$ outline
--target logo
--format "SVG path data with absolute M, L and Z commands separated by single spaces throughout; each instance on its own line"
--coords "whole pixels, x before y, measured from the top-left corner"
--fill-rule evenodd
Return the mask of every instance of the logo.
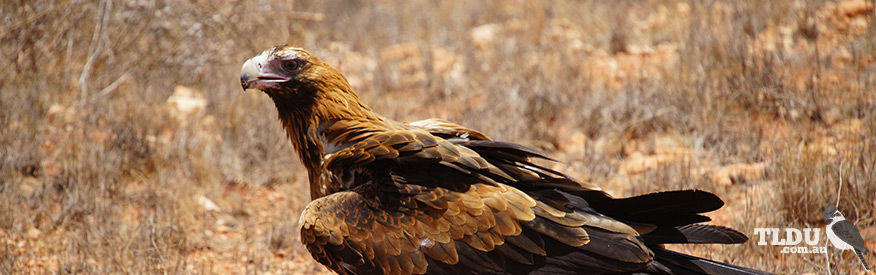
M 757 245 L 768 245 L 784 246 L 780 252 L 784 254 L 791 253 L 795 254 L 808 253 L 826 253 L 827 247 L 818 245 L 821 241 L 821 228 L 803 228 L 802 230 L 797 228 L 755 228 L 753 233 L 758 235 Z M 806 245 L 800 245 L 805 241 Z
M 859 231 L 855 225 L 844 217 L 834 205 L 827 205 L 822 214 L 826 222 L 826 233 L 831 244 L 836 248 L 842 250 L 853 250 L 858 257 L 864 269 L 869 271 L 870 269 L 864 257 L 864 255 L 867 251 L 864 241 Z
M 821 228 L 803 228 L 802 230 L 797 228 L 755 228 L 754 231 L 759 238 L 758 245 L 762 245 L 784 246 L 779 252 L 786 254 L 826 253 L 826 246 L 819 246 L 821 235 Z M 801 245 L 804 241 L 806 245 Z
M 869 271 L 870 267 L 867 263 L 864 256 L 867 251 L 864 241 L 858 229 L 852 221 L 846 219 L 835 205 L 827 205 L 822 214 L 826 224 L 824 231 L 830 244 L 821 244 L 822 228 L 755 228 L 754 232 L 758 239 L 757 245 L 763 246 L 768 245 L 783 246 L 779 253 L 788 254 L 823 254 L 827 255 L 829 245 L 841 251 L 852 249 L 857 256 L 864 270 Z

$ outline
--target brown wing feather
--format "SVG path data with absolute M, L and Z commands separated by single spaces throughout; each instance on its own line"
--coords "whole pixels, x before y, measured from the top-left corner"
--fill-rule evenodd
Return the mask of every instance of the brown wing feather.
M 543 265 L 546 258 L 557 251 L 561 254 L 590 253 L 600 257 L 602 248 L 585 248 L 591 240 L 588 230 L 594 230 L 602 243 L 629 242 L 612 248 L 626 252 L 613 252 L 608 256 L 617 255 L 618 261 L 630 260 L 630 268 L 639 268 L 650 261 L 651 252 L 636 240 L 637 231 L 608 217 L 560 210 L 538 201 L 511 185 L 518 184 L 510 176 L 474 151 L 420 130 L 397 130 L 372 135 L 331 155 L 326 159 L 324 167 L 351 191 L 339 192 L 313 201 L 301 215 L 302 240 L 320 262 L 338 272 L 403 274 L 418 273 L 445 268 L 464 272 L 496 271 L 518 266 L 532 268 Z M 613 234 L 603 238 L 603 231 Z
M 515 189 L 503 185 L 495 186 L 477 184 L 468 192 L 437 198 L 433 196 L 423 196 L 433 200 L 443 200 L 442 205 L 453 205 L 459 211 L 446 211 L 427 220 L 410 218 L 407 214 L 385 210 L 375 205 L 360 193 L 348 191 L 336 193 L 311 202 L 303 212 L 300 219 L 302 240 L 318 261 L 338 272 L 369 273 L 377 271 L 389 274 L 425 273 L 428 261 L 423 256 L 451 265 L 459 263 L 456 241 L 461 241 L 470 247 L 482 252 L 488 252 L 503 244 L 506 237 L 521 232 L 519 220 L 510 217 L 532 216 L 536 203 Z M 485 197 L 524 202 L 526 207 L 498 209 L 482 202 Z M 525 249 L 517 248 L 514 253 L 516 259 L 526 259 L 529 252 Z M 434 193 L 447 193 L 447 189 L 437 188 Z M 515 213 L 520 210 L 527 213 Z M 496 220 L 504 221 L 501 225 Z
M 431 118 L 432 119 L 427 119 L 408 123 L 408 125 L 418 127 L 425 129 L 434 135 L 445 138 L 461 138 L 473 140 L 491 140 L 488 136 L 478 131 L 468 128 L 462 126 L 443 119 Z
M 492 183 L 498 182 L 514 182 L 513 178 L 497 167 L 491 164 L 474 151 L 463 146 L 458 146 L 442 138 L 434 136 L 424 130 L 397 130 L 374 134 L 346 148 L 326 157 L 324 168 L 336 175 L 343 175 L 352 168 L 366 168 L 373 169 L 377 166 L 395 165 L 400 166 L 392 171 L 399 174 L 409 182 L 431 187 L 443 187 L 458 191 L 464 191 L 472 184 L 482 182 Z

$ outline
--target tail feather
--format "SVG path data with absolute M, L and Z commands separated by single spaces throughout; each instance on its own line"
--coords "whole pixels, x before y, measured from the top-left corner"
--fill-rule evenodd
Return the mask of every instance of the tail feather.
M 712 211 L 718 209 L 724 205 L 723 201 L 713 193 L 697 190 L 683 190 L 652 193 L 628 198 L 605 200 L 591 205 L 596 209 L 610 216 L 619 218 L 624 220 L 661 225 L 682 225 L 710 221 L 710 218 L 698 214 Z
M 720 198 L 713 194 L 708 192 L 697 190 L 681 190 L 679 191 L 669 191 L 646 194 L 617 200 L 617 204 L 626 206 L 633 209 L 629 209 L 629 214 L 639 216 L 662 215 L 678 213 L 687 213 L 691 214 L 709 212 L 721 208 L 724 203 Z
M 670 270 L 669 274 L 715 274 L 738 275 L 748 275 L 771 274 L 767 272 L 737 266 L 718 262 L 710 260 L 662 249 L 654 249 L 655 256 L 656 260 L 655 264 L 664 268 Z
M 864 257 L 863 252 L 857 249 L 854 249 L 855 254 L 857 255 L 863 267 L 866 271 L 870 271 L 871 270 L 866 261 Z
M 715 243 L 730 244 L 743 243 L 748 240 L 747 236 L 733 229 L 721 226 L 713 225 L 691 224 L 689 225 L 670 227 L 661 227 L 656 230 L 643 235 L 642 236 L 646 243 L 653 244 L 682 243 Z

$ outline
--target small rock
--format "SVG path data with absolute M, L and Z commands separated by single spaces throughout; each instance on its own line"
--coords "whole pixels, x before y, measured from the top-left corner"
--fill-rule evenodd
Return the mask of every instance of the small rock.
M 66 108 L 63 106 L 59 104 L 52 104 L 49 108 L 47 112 L 46 119 L 51 122 L 51 121 L 55 121 L 59 118 L 65 114 Z
M 497 34 L 502 27 L 498 24 L 493 23 L 479 26 L 472 29 L 469 33 L 470 38 L 473 43 L 477 48 L 481 50 L 485 50 L 489 48 L 492 43 L 496 38 Z
M 214 211 L 218 212 L 222 209 L 212 201 L 206 197 L 205 196 L 201 196 L 199 197 L 198 198 L 198 204 L 202 206 L 205 210 L 210 211 Z
M 173 94 L 167 99 L 167 103 L 171 108 L 171 113 L 179 119 L 195 114 L 201 113 L 206 107 L 207 101 L 203 95 L 195 89 L 183 86 L 177 86 L 174 90 Z
M 874 6 L 870 3 L 864 0 L 851 0 L 849 1 L 843 1 L 839 3 L 837 8 L 840 13 L 844 14 L 848 17 L 855 17 L 861 15 L 865 15 L 872 12 L 874 10 Z
M 398 44 L 389 46 L 381 50 L 380 57 L 381 61 L 385 63 L 393 62 L 405 59 L 420 59 L 420 54 L 419 50 L 415 44 L 409 43 L 405 43 L 403 44 Z
M 233 228 L 223 225 L 217 225 L 214 232 L 222 234 L 230 232 L 232 229 Z
M 715 185 L 730 185 L 736 183 L 743 183 L 762 178 L 766 170 L 768 164 L 766 162 L 734 164 L 725 166 L 713 170 L 709 172 L 708 176 Z
M 30 239 L 36 239 L 40 237 L 41 236 L 41 232 L 39 229 L 35 228 L 31 228 L 25 233 L 25 237 L 29 238 Z

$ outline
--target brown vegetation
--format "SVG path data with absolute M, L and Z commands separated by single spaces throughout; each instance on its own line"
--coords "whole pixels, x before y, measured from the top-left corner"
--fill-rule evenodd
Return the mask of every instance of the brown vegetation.
M 367 103 L 378 112 L 401 121 L 441 116 L 494 137 L 542 148 L 563 162 L 553 167 L 621 196 L 671 189 L 696 188 L 718 193 L 729 205 L 713 215 L 718 223 L 738 229 L 755 239 L 743 245 L 674 247 L 683 252 L 780 273 L 825 272 L 823 254 L 779 254 L 781 247 L 756 245 L 754 227 L 822 227 L 821 209 L 836 199 L 837 183 L 843 184 L 839 209 L 860 227 L 871 249 L 876 249 L 876 34 L 872 1 L 705 1 L 547 2 L 392 1 L 370 2 L 329 1 L 272 3 L 267 1 L 7 1 L 0 3 L 0 101 L 0 274 L 67 272 L 110 273 L 134 272 L 273 273 L 326 272 L 312 260 L 298 242 L 297 215 L 307 202 L 306 175 L 275 117 L 275 109 L 266 95 L 239 92 L 238 74 L 241 62 L 271 45 L 289 43 L 304 46 L 341 70 Z M 852 254 L 831 250 L 832 267 L 855 272 L 860 269 Z

